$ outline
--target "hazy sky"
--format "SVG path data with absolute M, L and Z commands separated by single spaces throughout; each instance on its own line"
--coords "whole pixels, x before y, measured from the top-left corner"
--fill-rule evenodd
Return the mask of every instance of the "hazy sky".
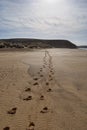
M 87 4 L 87 0 L 0 0 L 0 38 L 14 38 L 18 37 L 19 38 L 23 37 L 34 38 L 59 39 L 65 39 L 69 40 L 78 45 L 82 44 L 86 44 L 87 45 Z

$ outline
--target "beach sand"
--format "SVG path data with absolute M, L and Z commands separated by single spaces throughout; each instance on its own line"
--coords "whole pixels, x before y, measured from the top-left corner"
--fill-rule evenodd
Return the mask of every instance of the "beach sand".
M 50 49 L 44 50 L 23 51 L 19 52 L 20 51 L 1 51 L 0 54 L 0 130 L 87 130 L 87 51 L 78 49 Z

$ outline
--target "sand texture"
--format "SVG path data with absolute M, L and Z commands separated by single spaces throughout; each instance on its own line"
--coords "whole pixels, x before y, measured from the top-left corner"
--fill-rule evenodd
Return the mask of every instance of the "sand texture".
M 12 52 L 10 51 L 1 51 L 0 54 L 0 130 L 87 130 L 87 51 L 83 50 L 76 49 L 48 49 L 46 50 L 37 50 L 20 52 L 16 51 Z

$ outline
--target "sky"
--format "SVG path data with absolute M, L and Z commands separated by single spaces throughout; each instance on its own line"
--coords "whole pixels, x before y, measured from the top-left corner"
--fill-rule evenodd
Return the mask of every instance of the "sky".
M 70 41 L 76 44 L 77 45 L 87 45 L 87 0 L 43 0 L 0 0 L 0 39 L 7 38 L 30 38 L 49 39 L 65 39 Z

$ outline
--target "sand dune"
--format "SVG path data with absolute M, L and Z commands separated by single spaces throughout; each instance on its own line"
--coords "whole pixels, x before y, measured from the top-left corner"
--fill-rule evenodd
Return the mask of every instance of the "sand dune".
M 58 49 L 48 49 L 46 50 L 35 50 L 31 52 L 26 51 L 22 52 L 14 51 L 15 52 L 8 51 L 10 52 L 3 52 L 5 51 L 0 52 L 0 130 L 87 130 L 87 51 L 82 50 Z

